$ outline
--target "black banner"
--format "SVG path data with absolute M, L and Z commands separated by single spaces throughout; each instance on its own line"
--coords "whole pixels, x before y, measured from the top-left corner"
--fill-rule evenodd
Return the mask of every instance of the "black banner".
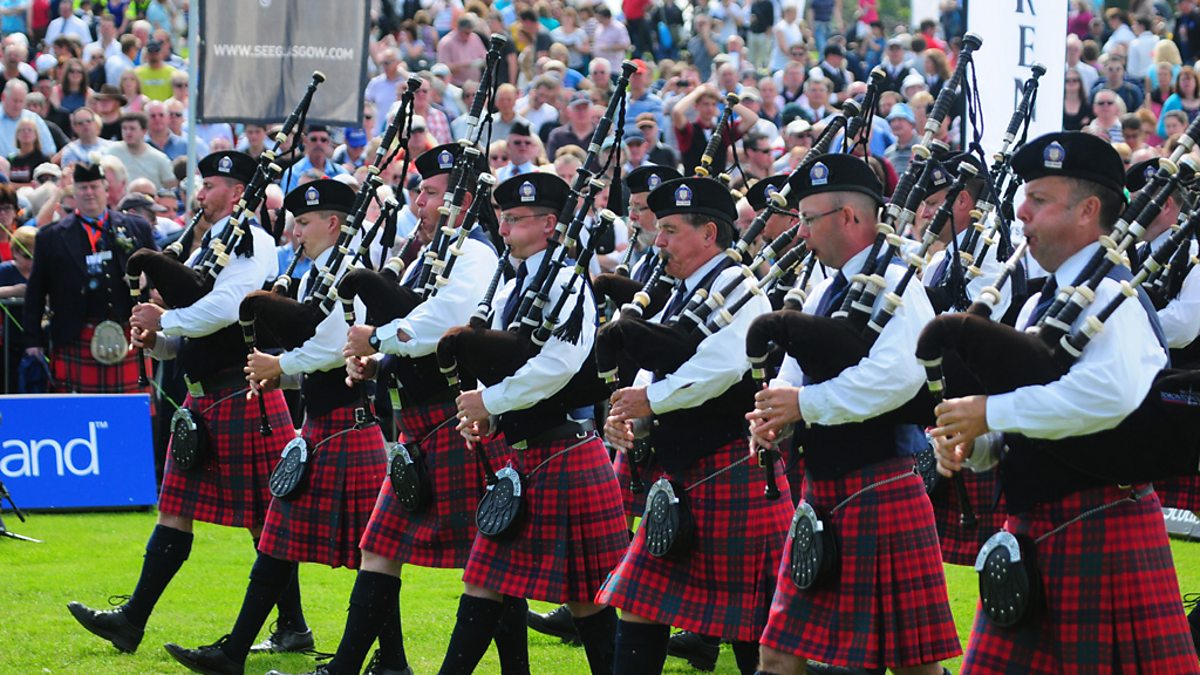
M 198 116 L 201 122 L 281 122 L 301 98 L 315 70 L 327 76 L 313 100 L 307 122 L 354 126 L 361 124 L 364 88 L 367 80 L 367 50 L 370 15 L 369 3 L 340 0 L 206 0 L 199 2 L 200 42 Z

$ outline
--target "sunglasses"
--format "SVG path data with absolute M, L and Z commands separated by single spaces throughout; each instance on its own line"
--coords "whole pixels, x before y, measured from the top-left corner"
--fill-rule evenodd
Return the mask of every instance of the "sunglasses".
M 508 161 L 509 158 L 506 156 L 492 155 L 488 157 L 492 161 Z
M 170 115 L 171 117 L 180 118 L 184 117 L 184 113 L 182 112 L 171 112 Z

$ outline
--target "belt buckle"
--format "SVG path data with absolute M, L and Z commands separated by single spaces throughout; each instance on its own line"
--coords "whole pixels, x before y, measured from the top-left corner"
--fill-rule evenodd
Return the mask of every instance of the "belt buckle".
M 184 379 L 187 390 L 190 395 L 195 398 L 205 396 L 205 391 L 201 382 L 197 381 L 193 381 L 190 377 L 185 374 Z

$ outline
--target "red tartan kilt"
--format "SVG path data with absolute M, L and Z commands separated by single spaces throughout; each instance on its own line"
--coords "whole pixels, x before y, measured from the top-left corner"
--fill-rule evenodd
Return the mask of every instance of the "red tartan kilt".
M 630 464 L 627 454 L 617 450 L 613 461 L 614 469 L 621 487 L 624 508 L 627 515 L 638 517 L 645 511 L 645 501 L 649 487 L 658 476 L 664 471 L 653 453 L 642 463 L 638 465 L 639 477 L 647 488 L 640 493 L 634 494 L 630 488 L 631 480 Z
M 816 590 L 802 591 L 792 582 L 788 571 L 790 542 L 785 543 L 775 596 L 761 643 L 776 650 L 838 666 L 865 668 L 918 666 L 950 658 L 962 654 L 950 609 L 933 513 L 920 476 L 914 474 L 863 493 L 841 508 L 832 518 L 840 558 L 836 581 Z M 850 473 L 838 480 L 806 480 L 805 500 L 826 517 L 838 503 L 870 484 L 912 471 L 912 457 L 887 460 Z
M 1189 476 L 1154 482 L 1155 490 L 1163 507 L 1181 509 L 1195 512 L 1200 511 L 1200 475 Z
M 1124 503 L 1094 514 L 1044 539 L 1037 547 L 1037 560 L 1046 591 L 1046 611 L 1041 621 L 1016 629 L 997 628 L 978 610 L 962 673 L 1194 673 L 1200 670 L 1181 599 L 1159 499 L 1153 493 L 1133 503 Z M 1095 507 L 1128 497 L 1130 491 L 1110 486 L 1078 492 L 1056 502 L 1039 505 L 1026 515 L 1009 515 L 1004 529 L 1035 538 Z
M 475 509 L 483 489 L 484 482 L 473 451 L 468 449 L 453 420 L 434 432 L 438 424 L 455 417 L 457 407 L 452 403 L 405 408 L 400 414 L 401 438 L 406 443 L 419 442 L 429 477 L 433 484 L 433 500 L 420 513 L 410 513 L 401 506 L 386 475 L 360 544 L 361 548 L 392 560 L 424 567 L 461 568 L 465 566 L 475 537 Z M 489 456 L 501 456 L 502 441 L 494 440 L 488 442 Z
M 257 527 L 264 523 L 271 498 L 268 486 L 269 476 L 284 444 L 294 433 L 291 419 L 282 391 L 276 390 L 264 393 L 264 400 L 273 434 L 265 437 L 259 433 L 259 411 L 257 402 L 240 393 L 214 406 L 201 414 L 208 431 L 210 457 L 202 465 L 186 471 L 176 467 L 168 449 L 159 499 L 159 509 L 162 513 L 233 527 Z M 200 398 L 187 397 L 182 405 L 199 414 L 220 399 L 234 393 L 236 389 L 222 389 Z
M 65 345 L 54 345 L 50 353 L 50 367 L 53 380 L 49 385 L 52 393 L 119 394 L 144 392 L 147 388 L 138 385 L 137 350 L 131 349 L 120 363 L 112 365 L 99 364 L 91 355 L 90 344 L 95 326 L 85 325 L 78 338 Z M 128 332 L 128 325 L 123 328 Z
M 629 542 L 620 491 L 607 450 L 600 439 L 594 436 L 568 452 L 550 461 L 525 481 L 525 512 L 512 538 L 497 540 L 477 534 L 464 573 L 464 581 L 505 595 L 557 603 L 569 601 L 592 602 L 605 578 L 621 559 Z M 521 472 L 527 474 L 550 456 L 579 442 L 571 439 L 509 452 Z
M 608 578 L 595 601 L 660 623 L 733 641 L 757 641 L 766 623 L 792 507 L 787 497 L 772 501 L 764 499 L 762 470 L 751 460 L 695 488 L 686 494 L 696 528 L 693 549 L 680 559 L 653 557 L 647 550 L 645 529 L 640 527 L 623 560 Z M 728 443 L 672 479 L 684 486 L 691 485 L 743 458 L 748 452 L 747 442 L 741 439 Z M 782 495 L 789 494 L 785 477 L 778 478 Z
M 1004 500 L 994 505 L 999 481 L 997 470 L 978 474 L 968 471 L 960 472 L 964 479 L 971 505 L 977 519 L 977 526 L 972 529 L 964 528 L 961 523 L 961 511 L 955 490 L 949 481 L 944 481 L 931 497 L 944 563 L 968 566 L 974 565 L 978 552 L 990 537 L 1002 528 L 1006 516 Z
M 316 449 L 315 457 L 310 454 L 305 485 L 301 494 L 290 500 L 272 499 L 257 550 L 276 558 L 300 562 L 315 562 L 334 567 L 358 568 L 361 558 L 358 544 L 374 506 L 378 485 L 387 472 L 385 442 L 377 424 L 339 436 Z M 309 418 L 301 430 L 311 449 L 324 440 L 354 425 L 354 405 L 339 407 L 317 419 Z

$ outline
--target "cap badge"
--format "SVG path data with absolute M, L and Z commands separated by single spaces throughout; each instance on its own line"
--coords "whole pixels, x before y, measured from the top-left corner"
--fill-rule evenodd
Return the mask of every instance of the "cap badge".
M 1045 168 L 1062 170 L 1066 154 L 1064 147 L 1059 142 L 1054 141 L 1047 146 L 1043 153 L 1043 164 Z
M 523 203 L 532 202 L 536 200 L 537 193 L 534 185 L 529 181 L 524 181 L 519 188 L 519 200 Z
M 764 190 L 764 194 L 768 197 L 778 192 L 778 188 L 772 184 L 768 184 Z
M 810 171 L 810 183 L 814 186 L 822 186 L 828 184 L 829 176 L 829 168 L 821 162 L 819 162 L 814 165 Z
M 1145 167 L 1144 172 L 1144 177 L 1146 181 L 1152 180 L 1157 173 L 1158 168 L 1155 164 L 1150 164 Z
M 309 187 L 305 192 L 304 196 L 306 205 L 313 206 L 320 204 L 320 192 L 314 187 Z
M 437 161 L 439 169 L 451 169 L 454 164 L 454 158 L 452 154 L 449 150 L 444 149 L 437 155 Z
M 647 178 L 647 185 L 651 191 L 652 190 L 658 187 L 661 182 L 661 178 L 656 174 L 650 173 Z
M 693 192 L 687 185 L 680 185 L 675 192 L 675 205 L 678 207 L 684 207 L 692 205 Z
M 230 156 L 227 155 L 220 158 L 218 162 L 218 171 L 222 173 L 230 173 L 233 168 L 233 162 Z

